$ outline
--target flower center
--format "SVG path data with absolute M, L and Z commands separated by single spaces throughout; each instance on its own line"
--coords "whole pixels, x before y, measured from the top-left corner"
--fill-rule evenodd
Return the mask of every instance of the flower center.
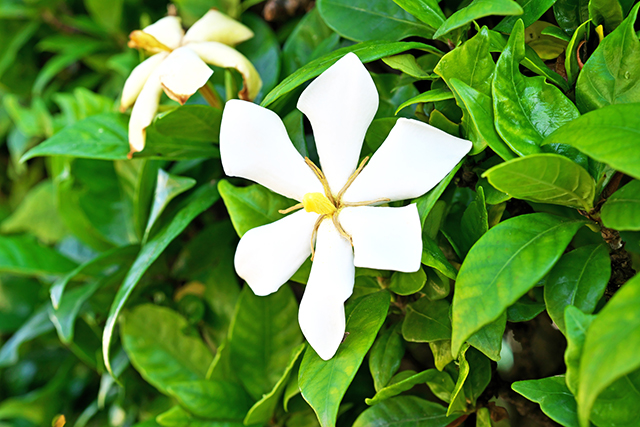
M 304 195 L 302 203 L 305 211 L 309 212 L 313 212 L 317 213 L 321 215 L 332 215 L 337 209 L 326 196 L 321 193 L 313 192 L 315 193 L 308 193 Z

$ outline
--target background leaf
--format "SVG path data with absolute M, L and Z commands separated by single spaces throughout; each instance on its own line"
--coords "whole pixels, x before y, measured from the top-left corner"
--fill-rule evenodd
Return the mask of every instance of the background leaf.
M 640 181 L 634 180 L 623 187 L 610 196 L 602 207 L 601 212 L 601 216 L 604 226 L 618 230 L 640 230 Z

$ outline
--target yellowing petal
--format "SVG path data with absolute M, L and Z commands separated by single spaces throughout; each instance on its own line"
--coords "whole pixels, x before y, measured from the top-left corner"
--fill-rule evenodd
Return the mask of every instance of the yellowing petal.
M 240 72 L 243 78 L 244 85 L 238 95 L 242 100 L 253 100 L 257 95 L 262 85 L 261 79 L 257 71 L 251 62 L 246 57 L 236 50 L 224 44 L 216 42 L 203 42 L 199 43 L 189 43 L 188 47 L 197 53 L 200 58 L 206 62 L 215 66 L 226 68 L 233 68 Z
M 234 46 L 253 37 L 254 33 L 249 28 L 215 9 L 210 9 L 204 16 L 194 23 L 186 33 L 183 40 L 183 44 L 194 42 L 205 42 L 209 41 L 218 42 L 231 46 Z
M 245 233 L 239 243 L 236 252 L 234 262 L 238 275 L 246 281 L 256 295 L 263 296 L 277 291 L 298 269 L 309 256 L 311 252 L 311 237 L 314 225 L 318 215 L 302 211 L 298 211 L 273 223 L 254 228 Z
M 445 177 L 462 158 L 468 153 L 472 146 L 471 142 L 450 135 L 434 127 L 420 121 L 400 118 L 387 138 L 345 193 L 342 200 L 349 202 L 359 202 L 388 197 L 391 201 L 408 199 L 420 196 L 432 188 Z
M 388 207 L 352 207 L 343 209 L 339 216 L 340 223 L 346 232 L 351 236 L 354 250 L 354 264 L 359 267 L 407 272 L 415 272 L 420 268 L 422 252 L 422 236 L 420 219 L 416 205 L 412 204 L 407 206 L 398 208 Z
M 179 17 L 171 16 L 167 16 L 148 26 L 141 30 L 145 33 L 154 37 L 159 42 L 166 46 L 171 50 L 178 48 L 181 44 L 182 39 L 184 35 L 184 32 L 181 26 L 181 21 Z
M 146 136 L 145 132 L 145 128 L 151 124 L 156 113 L 162 91 L 157 68 L 149 77 L 143 87 L 133 107 L 129 123 L 129 140 L 131 153 L 144 150 Z
M 208 81 L 213 72 L 194 52 L 187 47 L 183 47 L 173 50 L 159 68 L 159 73 L 160 81 L 165 92 L 170 98 L 182 104 L 192 95 Z
M 344 302 L 352 294 L 355 277 L 355 270 L 351 245 L 336 229 L 330 220 L 324 220 L 319 228 L 316 242 L 315 255 L 308 282 L 299 309 L 299 321 L 302 332 L 311 346 L 322 359 L 327 360 L 333 357 L 343 339 L 345 331 L 345 324 Z
M 121 105 L 120 109 L 123 111 L 132 106 L 140 93 L 144 85 L 149 77 L 153 72 L 167 56 L 167 53 L 163 52 L 150 57 L 134 68 L 130 75 L 125 82 L 121 99 Z

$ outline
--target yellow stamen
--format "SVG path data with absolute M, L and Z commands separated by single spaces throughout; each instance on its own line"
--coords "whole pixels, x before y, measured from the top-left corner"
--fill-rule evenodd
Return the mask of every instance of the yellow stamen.
M 128 47 L 133 48 L 141 48 L 149 52 L 154 53 L 158 53 L 164 51 L 171 52 L 171 49 L 159 41 L 151 35 L 140 30 L 136 30 L 131 32 L 129 36 L 130 39 L 128 43 Z
M 336 197 L 339 201 L 341 200 L 343 195 L 353 182 L 360 173 L 369 159 L 368 155 L 362 161 L 356 170 L 354 171 Z
M 303 208 L 303 203 L 299 203 L 295 205 L 283 210 L 279 210 L 277 211 L 281 214 L 287 214 L 296 210 Z
M 329 201 L 334 205 L 336 204 L 327 180 L 323 172 L 307 157 L 305 157 L 305 162 L 312 170 L 321 183 L 325 192 L 325 194 Z
M 332 215 L 336 210 L 336 208 L 332 202 L 324 195 L 320 193 L 308 193 L 304 195 L 302 203 L 304 207 L 307 212 L 314 212 L 323 215 Z
M 316 221 L 316 222 L 313 229 L 310 245 L 311 243 L 311 261 L 313 261 L 315 256 L 315 249 L 314 245 L 319 227 L 324 219 L 325 219 L 326 215 L 320 215 Z

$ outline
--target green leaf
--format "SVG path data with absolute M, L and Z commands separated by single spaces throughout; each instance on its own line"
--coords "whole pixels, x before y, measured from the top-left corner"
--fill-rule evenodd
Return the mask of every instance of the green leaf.
M 374 387 L 377 392 L 387 385 L 389 381 L 399 368 L 403 356 L 405 352 L 404 343 L 401 336 L 401 324 L 391 326 L 381 333 L 374 343 L 369 358 L 369 367 L 374 383 Z
M 637 356 L 640 351 L 640 317 L 636 316 L 640 309 L 640 276 L 635 276 L 624 285 L 605 306 L 595 319 L 587 331 L 580 363 L 579 384 L 577 396 L 579 420 L 582 426 L 586 427 L 596 398 L 610 385 L 620 378 L 637 370 L 640 366 L 640 360 Z
M 163 427 L 244 427 L 244 424 L 240 421 L 231 421 L 225 420 L 221 421 L 208 419 L 203 419 L 195 416 L 179 406 L 174 406 L 174 407 L 156 417 L 156 422 Z
M 565 67 L 567 74 L 567 79 L 569 84 L 574 85 L 581 70 L 581 68 L 577 58 L 578 52 L 578 48 L 583 41 L 588 41 L 589 39 L 591 25 L 591 21 L 587 20 L 578 27 L 573 34 L 566 48 L 566 54 Z
M 476 191 L 474 200 L 468 205 L 463 214 L 460 225 L 461 233 L 460 245 L 459 249 L 465 257 L 469 250 L 485 232 L 489 230 L 488 217 L 483 189 L 481 187 Z
M 296 202 L 273 192 L 260 185 L 255 184 L 247 187 L 238 187 L 234 186 L 225 180 L 221 180 L 218 184 L 218 188 L 226 206 L 235 229 L 240 237 L 250 229 L 276 221 L 284 216 L 277 211 L 292 207 Z
M 492 371 L 490 360 L 483 354 L 475 349 L 471 347 L 464 354 L 466 362 L 469 366 L 469 374 L 466 379 L 463 386 L 466 398 L 470 400 L 473 406 L 477 400 L 482 394 L 491 381 Z
M 445 16 L 438 4 L 437 0 L 394 0 L 400 7 L 427 25 L 435 29 L 441 26 L 445 20 Z
M 390 40 L 399 40 L 411 36 L 429 38 L 433 35 L 434 29 L 420 21 L 393 2 L 388 1 L 352 0 L 318 0 L 317 4 L 320 14 L 329 27 L 345 38 L 356 41 L 365 41 L 385 39 Z
M 251 290 L 245 286 L 238 300 L 228 339 L 231 365 L 241 382 L 254 400 L 260 400 L 264 394 L 269 393 L 280 379 L 289 363 L 292 350 L 302 342 L 302 335 L 297 322 L 298 305 L 289 286 L 282 286 L 279 291 L 268 296 L 255 296 Z
M 595 26 L 603 24 L 606 30 L 609 32 L 613 31 L 622 22 L 624 17 L 622 8 L 618 0 L 591 0 L 588 5 L 589 15 Z
M 381 58 L 400 53 L 412 49 L 416 49 L 421 50 L 442 56 L 442 52 L 426 44 L 415 42 L 402 42 L 370 41 L 339 49 L 312 61 L 300 68 L 294 73 L 285 78 L 270 92 L 265 97 L 260 105 L 266 107 L 284 95 L 311 79 L 318 76 L 332 65 L 339 59 L 349 52 L 355 53 L 363 63 L 371 62 Z
M 497 320 L 486 325 L 470 337 L 467 340 L 470 345 L 483 353 L 492 360 L 497 361 L 501 360 L 502 338 L 505 331 L 507 318 L 507 314 L 505 311 Z
M 152 206 L 144 232 L 145 242 L 153 226 L 160 215 L 169 203 L 174 198 L 178 195 L 192 188 L 196 183 L 194 179 L 170 174 L 161 169 L 158 169 L 155 192 Z
M 53 249 L 41 245 L 35 241 L 35 239 L 26 235 L 17 235 L 15 236 L 0 236 L 0 272 L 5 272 L 15 274 L 33 276 L 58 275 L 66 273 L 75 268 L 76 264 Z
M 322 360 L 309 346 L 301 363 L 299 377 L 299 384 L 303 397 L 315 411 L 321 426 L 326 427 L 335 426 L 340 402 L 374 340 L 379 329 L 385 320 L 389 306 L 390 294 L 384 290 L 363 297 L 353 302 L 351 311 L 346 320 L 346 331 L 351 333 L 340 346 L 335 356 L 327 361 Z
M 416 385 L 423 384 L 435 375 L 433 374 L 439 371 L 432 369 L 417 373 L 413 371 L 404 371 L 395 376 L 387 386 L 378 390 L 374 397 L 365 399 L 366 405 L 375 405 L 385 400 L 395 396 L 414 387 Z
M 627 18 L 610 34 L 600 43 L 584 65 L 578 77 L 576 87 L 576 103 L 580 111 L 584 113 L 613 104 L 622 104 L 640 102 L 640 87 L 637 83 L 640 78 L 640 42 L 635 32 L 634 26 L 640 5 L 637 3 Z
M 510 306 L 530 289 L 550 270 L 560 257 L 575 233 L 586 221 L 568 220 L 545 213 L 536 213 L 515 217 L 502 222 L 488 231 L 469 252 L 462 265 L 456 283 L 456 289 L 453 300 L 452 323 L 452 353 L 457 354 L 465 341 L 474 333 L 495 320 Z
M 122 16 L 123 0 L 116 0 L 107 4 L 99 0 L 84 0 L 84 4 L 86 8 L 93 20 L 106 30 L 112 33 L 119 31 Z
M 585 22 L 589 20 L 589 15 L 588 8 L 589 0 L 557 0 L 553 6 L 554 15 L 558 24 L 566 33 L 570 35 L 575 32 L 578 27 Z
M 566 306 L 573 305 L 588 314 L 592 313 L 603 294 L 611 274 L 611 261 L 607 247 L 603 244 L 583 246 L 564 255 L 548 274 L 544 289 L 544 297 L 549 315 L 561 331 L 565 332 L 564 315 Z
M 454 95 L 451 91 L 443 88 L 440 88 L 427 91 L 404 102 L 399 106 L 395 112 L 396 115 L 401 110 L 408 106 L 413 105 L 419 103 L 423 103 L 432 102 L 450 99 L 453 99 Z
M 293 349 L 290 361 L 281 377 L 270 392 L 266 394 L 257 402 L 251 407 L 243 421 L 245 425 L 260 424 L 267 424 L 273 417 L 281 397 L 289 383 L 291 375 L 297 375 L 299 365 L 298 361 L 306 346 L 304 343 Z
M 401 54 L 382 58 L 383 62 L 393 69 L 398 70 L 418 80 L 427 79 L 431 79 L 432 75 L 421 68 L 412 54 Z
M 546 61 L 557 59 L 560 55 L 564 53 L 570 39 L 563 30 L 545 21 L 535 21 L 534 23 L 525 28 L 525 43 L 534 50 L 539 57 Z
M 454 13 L 441 25 L 433 36 L 433 39 L 437 39 L 453 30 L 467 25 L 473 21 L 483 17 L 494 15 L 521 15 L 524 11 L 514 0 L 473 0 L 469 5 L 460 9 Z
M 423 249 L 421 261 L 422 263 L 439 271 L 449 278 L 455 280 L 458 272 L 448 261 L 441 250 L 435 242 L 427 236 L 423 235 Z
M 421 267 L 418 271 L 412 273 L 394 272 L 391 278 L 388 289 L 393 292 L 399 295 L 411 295 L 421 290 L 425 285 L 427 281 L 427 275 Z
M 632 230 L 636 231 L 640 230 L 640 181 L 634 180 L 615 192 L 612 196 L 610 196 L 602 207 L 601 212 L 601 216 L 603 223 L 606 227 L 618 230 Z
M 200 380 L 205 378 L 207 370 L 213 359 L 212 354 L 199 336 L 186 335 L 182 330 L 188 326 L 186 319 L 176 312 L 168 308 L 144 303 L 122 317 L 121 330 L 123 347 L 136 370 L 151 384 L 163 393 L 169 393 L 169 387 L 177 383 Z
M 411 202 L 416 204 L 418 209 L 422 226 L 424 226 L 427 217 L 434 206 L 454 177 L 461 166 L 463 161 L 461 161 L 454 167 L 444 179 L 439 182 L 436 186 L 426 193 Z
M 463 387 L 468 376 L 469 376 L 470 368 L 469 364 L 466 359 L 466 353 L 470 347 L 466 344 L 461 351 L 458 360 L 459 368 L 457 381 L 451 394 L 450 401 L 447 411 L 447 415 L 454 413 L 458 408 L 456 404 L 457 402 L 461 402 L 465 403 L 466 401 L 465 391 Z
M 198 379 L 189 381 L 169 381 L 166 391 L 179 402 L 182 407 L 186 409 L 192 414 L 199 417 L 208 418 L 234 420 L 242 420 L 249 409 L 252 405 L 253 401 L 241 385 L 229 382 Z
M 640 102 L 635 104 L 613 105 L 588 113 L 566 124 L 545 138 L 543 144 L 561 143 L 571 145 L 595 160 L 602 162 L 637 179 L 640 179 L 640 128 L 629 125 L 636 122 L 640 114 Z
M 519 20 L 514 27 L 508 43 L 497 62 L 494 78 L 492 83 L 495 124 L 497 131 L 510 148 L 520 156 L 524 156 L 541 152 L 540 146 L 543 139 L 552 132 L 566 123 L 576 119 L 579 115 L 578 110 L 568 98 L 557 88 L 545 82 L 544 78 L 538 77 L 524 77 L 518 69 L 520 61 L 525 57 L 524 40 L 524 26 Z
M 146 271 L 176 237 L 190 224 L 192 220 L 209 207 L 220 197 L 215 185 L 205 184 L 197 189 L 186 201 L 184 207 L 178 211 L 174 218 L 168 223 L 148 242 L 142 248 L 119 289 L 111 306 L 104 330 L 102 339 L 103 349 L 102 349 L 105 365 L 111 373 L 111 366 L 109 357 L 110 345 L 116 321 L 124 305 L 131 293 Z
M 509 16 L 502 19 L 492 30 L 505 33 L 511 33 L 512 30 L 517 20 L 522 19 L 525 27 L 529 27 L 535 22 L 548 10 L 552 7 L 556 0 L 516 0 L 518 4 L 522 7 L 523 12 L 522 15 L 514 16 Z
M 512 384 L 512 389 L 533 402 L 540 404 L 541 410 L 553 420 L 566 427 L 578 427 L 577 408 L 576 402 L 573 395 L 566 386 L 564 376 L 556 376 L 537 380 L 517 381 Z
M 451 340 L 442 340 L 438 341 L 429 342 L 429 346 L 432 352 L 434 359 L 434 363 L 437 370 L 442 371 L 448 364 L 454 360 L 451 350 Z
M 586 170 L 571 160 L 563 156 L 555 154 L 535 154 L 502 163 L 484 172 L 482 176 L 488 178 L 490 184 L 500 191 L 506 193 L 512 197 L 542 203 L 556 204 L 591 211 L 595 194 L 595 182 Z
M 20 346 L 25 343 L 54 329 L 54 326 L 48 316 L 48 306 L 44 305 L 35 312 L 31 316 L 3 345 L 0 349 L 0 368 L 7 367 L 16 364 L 19 360 L 19 356 L 18 351 Z
M 507 320 L 510 322 L 526 322 L 532 320 L 546 309 L 545 303 L 530 299 L 528 295 L 525 295 L 507 309 Z
M 392 399 L 389 399 L 362 412 L 353 425 L 353 427 L 411 427 L 416 426 L 445 427 L 455 420 L 457 416 L 447 417 L 445 408 L 438 404 L 421 399 L 415 396 L 399 396 Z
M 323 21 L 317 8 L 313 8 L 312 10 L 305 14 L 286 40 L 283 47 L 282 54 L 282 75 L 287 76 L 293 73 L 312 59 L 315 51 L 322 43 L 334 33 Z
M 402 334 L 405 340 L 412 342 L 429 342 L 448 339 L 451 339 L 451 322 L 449 318 L 449 302 L 445 300 L 432 301 L 426 298 L 421 298 L 417 301 L 406 306 L 406 315 L 402 327 Z

